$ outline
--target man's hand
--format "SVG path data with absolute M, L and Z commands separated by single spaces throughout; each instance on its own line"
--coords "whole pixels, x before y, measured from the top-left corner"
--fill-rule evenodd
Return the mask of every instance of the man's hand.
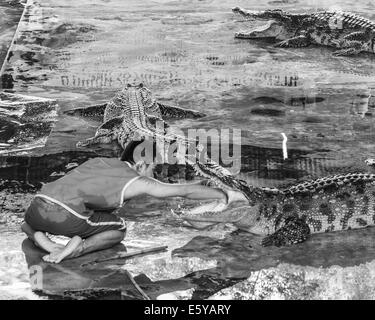
M 198 206 L 182 213 L 185 214 L 193 215 L 200 214 L 204 212 L 220 212 L 226 210 L 229 206 L 232 203 L 241 201 L 242 202 L 248 202 L 247 198 L 240 192 L 239 191 L 227 190 L 223 190 L 223 192 L 227 194 L 227 199 L 218 200 Z
M 142 160 L 140 161 L 139 161 L 134 165 L 131 167 L 136 171 L 137 171 L 139 175 L 147 177 L 153 177 L 153 170 L 155 166 L 155 164 L 154 163 L 148 164 L 146 164 L 146 162 Z

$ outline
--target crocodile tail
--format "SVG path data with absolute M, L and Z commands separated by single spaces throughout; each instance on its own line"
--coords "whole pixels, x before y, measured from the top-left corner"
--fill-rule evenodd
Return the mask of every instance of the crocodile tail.
M 326 177 L 318 178 L 318 179 L 305 182 L 292 186 L 286 189 L 282 190 L 282 193 L 286 195 L 292 195 L 300 193 L 311 193 L 316 192 L 325 188 L 332 186 L 338 186 L 361 182 L 375 182 L 375 174 L 367 173 L 349 173 L 347 174 L 330 176 Z

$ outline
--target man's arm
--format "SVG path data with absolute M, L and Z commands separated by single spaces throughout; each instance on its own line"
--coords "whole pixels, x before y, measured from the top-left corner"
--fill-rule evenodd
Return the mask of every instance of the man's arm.
M 145 194 L 158 198 L 173 197 L 185 197 L 191 199 L 199 200 L 214 199 L 222 200 L 223 202 L 227 202 L 227 194 L 220 189 L 205 186 L 196 184 L 171 184 L 163 183 L 155 179 L 146 177 L 141 177 L 133 182 L 129 188 L 125 191 L 124 198 L 129 199 L 140 195 Z

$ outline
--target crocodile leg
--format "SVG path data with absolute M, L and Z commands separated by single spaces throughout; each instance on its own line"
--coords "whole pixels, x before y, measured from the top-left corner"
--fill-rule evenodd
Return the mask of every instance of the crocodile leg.
M 104 112 L 107 105 L 107 102 L 103 104 L 94 105 L 87 107 L 74 109 L 66 111 L 63 113 L 74 116 L 78 116 L 94 118 L 103 118 Z
M 102 124 L 97 130 L 95 137 L 90 138 L 83 141 L 78 142 L 76 146 L 79 147 L 87 146 L 95 144 L 99 144 L 110 143 L 115 139 L 115 137 L 114 133 L 119 131 L 115 129 L 121 128 L 123 122 L 124 116 L 119 116 L 121 117 L 116 117 Z
M 157 104 L 161 112 L 163 119 L 172 119 L 193 118 L 200 118 L 206 116 L 205 114 L 198 111 L 188 109 L 184 109 L 179 107 L 166 105 L 161 103 L 157 102 Z
M 365 42 L 369 40 L 370 38 L 370 36 L 368 32 L 364 31 L 356 31 L 358 32 L 353 32 L 344 36 L 343 41 L 358 41 Z
M 344 39 L 338 42 L 334 42 L 337 46 L 339 48 L 343 48 L 333 52 L 333 56 L 346 56 L 359 54 L 360 52 L 365 51 L 363 45 L 363 40 L 360 38 L 365 36 L 364 33 L 359 32 L 355 32 L 344 37 Z
M 310 38 L 304 35 L 299 35 L 301 36 L 294 37 L 283 41 L 276 44 L 275 46 L 282 47 L 296 48 L 301 47 L 306 47 L 310 45 L 311 43 Z
M 78 147 L 84 147 L 96 144 L 106 144 L 111 143 L 114 139 L 112 134 L 110 133 L 106 134 L 101 134 L 91 138 L 81 141 L 80 141 L 75 145 Z
M 335 51 L 331 54 L 334 56 L 349 56 L 358 54 L 363 50 L 353 47 L 349 48 L 347 48 Z
M 252 33 L 252 31 L 248 32 L 242 31 L 238 32 L 235 33 L 235 38 L 244 39 L 253 39 L 255 38 Z
M 296 244 L 305 241 L 310 233 L 310 228 L 304 220 L 297 217 L 288 217 L 286 220 L 285 225 L 274 233 L 264 238 L 262 242 L 262 246 L 283 246 L 287 245 Z

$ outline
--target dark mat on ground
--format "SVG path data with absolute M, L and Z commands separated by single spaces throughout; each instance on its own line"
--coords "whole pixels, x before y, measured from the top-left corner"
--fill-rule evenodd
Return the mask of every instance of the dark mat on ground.
M 52 130 L 54 124 L 57 119 L 57 112 L 58 106 L 55 100 L 41 98 L 1 92 L 0 95 L 0 154 L 8 154 L 18 152 L 25 152 L 45 145 L 46 141 Z
M 335 265 L 343 267 L 354 266 L 371 261 L 375 259 L 375 247 L 374 240 L 375 228 L 370 228 L 363 229 L 312 235 L 306 242 L 296 245 L 288 246 L 279 248 L 275 247 L 262 247 L 260 244 L 262 237 L 253 235 L 246 232 L 236 231 L 221 240 L 203 236 L 196 237 L 183 247 L 178 249 L 173 252 L 174 256 L 185 257 L 193 256 L 205 259 L 215 259 L 219 262 L 217 273 L 226 278 L 247 278 L 254 271 L 274 267 L 281 263 L 288 263 L 296 265 L 316 267 L 329 267 Z

